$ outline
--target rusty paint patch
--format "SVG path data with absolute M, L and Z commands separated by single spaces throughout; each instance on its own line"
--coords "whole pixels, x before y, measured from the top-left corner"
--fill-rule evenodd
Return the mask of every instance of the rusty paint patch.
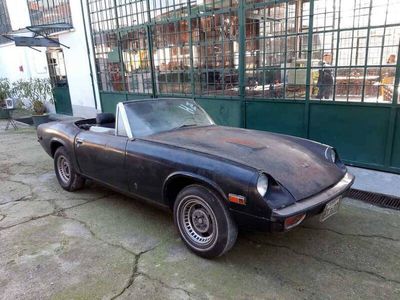
M 264 145 L 253 140 L 244 139 L 238 138 L 228 138 L 224 140 L 224 142 L 233 144 L 241 146 L 245 146 L 250 148 L 254 150 L 260 150 L 268 147 Z

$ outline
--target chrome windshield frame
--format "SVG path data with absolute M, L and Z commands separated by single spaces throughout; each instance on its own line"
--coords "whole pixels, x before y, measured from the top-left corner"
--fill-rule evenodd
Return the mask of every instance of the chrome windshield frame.
M 118 135 L 119 128 L 119 119 L 121 116 L 123 125 L 127 134 L 127 137 L 132 140 L 134 138 L 129 121 L 127 115 L 124 104 L 123 102 L 119 102 L 117 105 L 116 116 L 116 122 L 115 131 L 115 135 Z

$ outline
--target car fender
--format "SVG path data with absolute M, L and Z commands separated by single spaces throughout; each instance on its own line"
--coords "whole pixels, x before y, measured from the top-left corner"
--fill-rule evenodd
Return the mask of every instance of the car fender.
M 50 150 L 52 157 L 54 157 L 55 151 L 53 151 L 53 145 L 56 143 L 58 143 L 65 147 L 66 147 L 66 145 L 65 141 L 57 137 L 52 137 L 50 141 Z
M 208 187 L 212 189 L 219 194 L 225 202 L 228 202 L 227 197 L 221 187 L 216 183 L 212 180 L 206 177 L 202 176 L 201 175 L 189 172 L 178 171 L 170 174 L 164 181 L 162 188 L 163 194 L 162 193 L 163 201 L 164 203 L 168 203 L 167 190 L 168 185 L 174 180 L 178 178 L 178 177 L 183 178 L 191 179 Z

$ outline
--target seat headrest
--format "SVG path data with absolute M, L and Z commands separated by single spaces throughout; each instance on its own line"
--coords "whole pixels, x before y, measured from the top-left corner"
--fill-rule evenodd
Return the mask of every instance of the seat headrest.
M 96 123 L 99 125 L 103 124 L 114 123 L 115 121 L 115 115 L 112 113 L 98 113 L 96 116 Z

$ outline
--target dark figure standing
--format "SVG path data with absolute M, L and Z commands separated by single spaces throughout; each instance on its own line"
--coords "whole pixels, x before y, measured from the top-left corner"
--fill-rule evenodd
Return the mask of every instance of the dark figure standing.
M 321 100 L 322 98 L 327 99 L 331 97 L 333 90 L 333 78 L 332 71 L 325 62 L 319 62 L 322 67 L 319 71 L 319 75 L 317 83 L 318 91 L 318 93 L 317 98 Z

